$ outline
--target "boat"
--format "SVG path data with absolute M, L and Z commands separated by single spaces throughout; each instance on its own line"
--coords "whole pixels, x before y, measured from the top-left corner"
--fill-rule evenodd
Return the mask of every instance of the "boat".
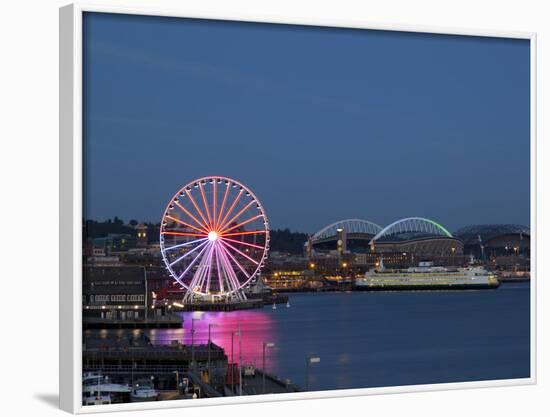
M 128 398 L 131 389 L 128 385 L 113 383 L 109 381 L 109 377 L 104 375 L 99 372 L 88 372 L 83 374 L 82 388 L 83 398 L 83 405 L 89 405 L 108 404 L 122 402 L 126 402 Z
M 93 395 L 89 396 L 85 396 L 83 399 L 83 405 L 87 406 L 90 405 L 100 405 L 111 404 L 111 399 L 110 395 Z
M 290 302 L 288 299 L 286 303 L 286 308 L 290 308 L 291 304 L 290 306 Z
M 436 266 L 431 261 L 420 262 L 418 266 L 405 269 L 386 269 L 381 258 L 379 267 L 367 271 L 363 277 L 356 279 L 354 287 L 357 290 L 373 291 L 382 290 L 433 290 L 466 289 L 485 289 L 496 288 L 501 284 L 496 275 L 481 266 L 471 266 L 460 268 Z
M 153 387 L 151 382 L 147 380 L 138 380 L 132 389 L 130 393 L 130 402 L 136 402 L 159 401 L 160 393 Z
M 277 309 L 276 303 L 274 302 L 272 306 L 272 309 L 275 310 Z
M 266 295 L 270 295 L 272 293 L 272 289 L 267 285 L 265 283 L 262 278 L 263 277 L 259 277 L 248 289 L 247 287 L 246 294 L 251 298 L 261 298 Z

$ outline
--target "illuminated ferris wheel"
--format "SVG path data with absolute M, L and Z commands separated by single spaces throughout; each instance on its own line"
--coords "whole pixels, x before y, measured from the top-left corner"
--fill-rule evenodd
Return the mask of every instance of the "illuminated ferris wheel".
M 187 290 L 184 298 L 186 302 L 195 300 L 242 299 L 246 298 L 242 290 L 255 276 L 260 270 L 266 258 L 269 245 L 269 230 L 267 218 L 261 204 L 254 194 L 244 185 L 230 178 L 215 176 L 195 180 L 182 187 L 172 198 L 165 209 L 160 228 L 160 248 L 163 259 L 171 276 Z

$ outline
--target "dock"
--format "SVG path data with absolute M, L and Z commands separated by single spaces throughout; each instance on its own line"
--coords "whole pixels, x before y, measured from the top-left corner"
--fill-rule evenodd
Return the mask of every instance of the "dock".
M 84 372 L 100 372 L 114 382 L 131 385 L 135 380 L 154 378 L 155 388 L 161 391 L 173 391 L 178 389 L 178 383 L 184 378 L 188 379 L 194 387 L 200 388 L 201 397 L 205 396 L 210 397 L 222 395 L 225 375 L 227 367 L 227 356 L 221 347 L 213 343 L 190 346 L 174 341 L 168 345 L 154 345 L 146 335 L 142 333 L 138 335 L 128 334 L 123 336 L 106 338 L 98 337 L 89 337 L 84 340 L 82 363 Z
M 174 307 L 174 311 L 226 311 L 224 312 L 249 309 L 264 308 L 265 302 L 261 299 L 249 299 L 244 301 L 224 302 L 218 302 L 214 303 L 210 302 L 199 302 L 187 303 L 180 307 Z
M 226 378 L 226 382 L 223 391 L 225 396 L 254 395 L 263 394 L 282 393 L 301 392 L 302 390 L 297 385 L 292 383 L 288 380 L 284 381 L 269 373 L 265 372 L 265 379 L 262 371 L 255 368 L 252 373 L 243 371 L 242 380 L 242 394 L 240 390 L 241 386 L 239 379 L 238 367 L 235 363 L 234 366 L 235 374 L 234 372 L 233 384 L 231 384 L 231 378 L 229 372 Z
M 173 315 L 169 315 L 150 317 L 142 319 L 122 319 L 112 318 L 90 317 L 83 317 L 82 323 L 84 329 L 142 329 L 165 328 L 182 328 L 183 319 L 180 316 L 171 314 Z

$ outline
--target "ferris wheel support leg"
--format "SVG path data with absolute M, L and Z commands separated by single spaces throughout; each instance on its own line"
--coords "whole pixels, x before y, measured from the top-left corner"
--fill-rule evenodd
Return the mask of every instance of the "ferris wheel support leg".
M 246 296 L 240 287 L 239 282 L 234 270 L 229 266 L 227 266 L 226 273 L 228 278 L 228 283 L 232 291 L 231 296 L 230 294 L 230 299 L 240 301 L 244 301 L 247 299 Z M 220 252 L 221 256 L 224 261 L 222 264 L 231 265 L 231 264 L 228 258 L 229 253 L 222 245 Z
M 192 296 L 193 292 L 188 290 L 184 295 L 183 299 L 183 303 L 191 303 L 193 302 L 193 298 Z
M 197 268 L 197 270 L 189 286 L 190 289 L 187 291 L 184 297 L 184 301 L 193 303 L 198 297 L 194 290 L 198 286 L 202 287 L 204 278 L 208 267 L 208 255 L 210 252 L 207 255 L 203 256 Z M 209 249 L 211 252 L 211 247 Z

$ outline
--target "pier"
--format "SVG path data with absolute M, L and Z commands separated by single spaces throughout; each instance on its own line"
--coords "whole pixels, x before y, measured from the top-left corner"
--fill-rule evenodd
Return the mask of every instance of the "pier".
M 288 302 L 288 296 L 279 294 L 267 294 L 259 298 L 253 298 L 242 301 L 210 302 L 196 302 L 183 304 L 182 306 L 172 305 L 173 311 L 232 311 L 262 308 L 266 305 L 279 304 L 284 304 Z
M 218 302 L 195 302 L 183 304 L 181 307 L 174 305 L 173 307 L 175 311 L 230 311 L 250 309 L 261 308 L 265 305 L 264 301 L 261 299 L 250 299 L 242 301 Z
M 261 370 L 255 369 L 253 375 L 243 375 L 243 395 L 255 395 L 262 394 L 283 393 L 298 392 L 302 391 L 298 386 L 288 381 L 284 381 L 275 376 L 265 372 L 265 378 Z M 264 382 L 265 384 L 265 390 L 264 387 Z
M 171 314 L 167 315 L 149 317 L 142 319 L 138 319 L 130 318 L 126 319 L 114 318 L 90 317 L 83 317 L 82 323 L 84 329 L 141 329 L 164 328 L 182 328 L 183 319 L 177 315 Z
M 239 368 L 238 364 L 228 365 L 228 357 L 221 347 L 213 343 L 197 345 L 185 345 L 175 341 L 168 345 L 154 345 L 143 333 L 137 336 L 129 334 L 125 336 L 101 338 L 88 337 L 84 342 L 83 357 L 83 373 L 98 373 L 108 377 L 111 382 L 132 387 L 137 381 L 150 380 L 159 394 L 159 400 L 260 394 L 267 393 L 297 392 L 301 390 L 289 381 L 284 381 L 271 374 L 263 374 L 260 370 L 250 366 Z M 124 398 L 117 396 L 117 400 L 126 401 Z M 184 393 L 182 389 L 182 382 L 186 388 Z M 235 373 L 228 371 L 231 367 Z M 230 375 L 234 375 L 231 382 Z

